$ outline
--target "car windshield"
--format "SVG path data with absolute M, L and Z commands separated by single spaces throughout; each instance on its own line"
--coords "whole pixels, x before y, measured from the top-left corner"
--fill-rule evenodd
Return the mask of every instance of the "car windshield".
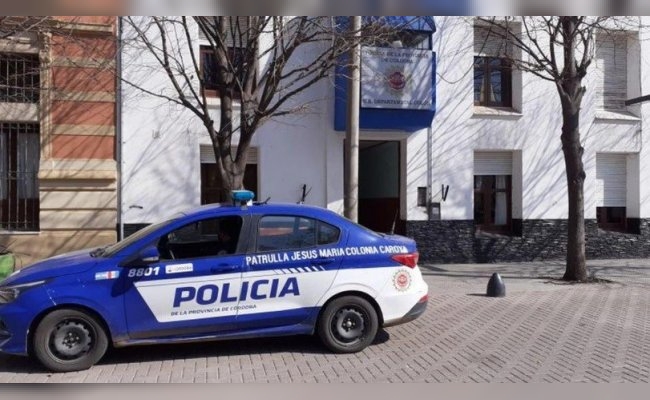
M 141 239 L 150 233 L 175 221 L 177 218 L 173 218 L 154 224 L 150 225 L 140 230 L 129 236 L 123 240 L 116 243 L 103 249 L 99 256 L 108 257 L 112 256 L 116 254 L 123 249 L 135 242 Z

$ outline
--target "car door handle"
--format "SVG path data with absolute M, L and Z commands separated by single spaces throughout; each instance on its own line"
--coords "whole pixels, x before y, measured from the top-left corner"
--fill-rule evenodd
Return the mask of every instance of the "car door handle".
M 221 273 L 234 271 L 240 269 L 239 265 L 221 264 L 217 265 L 219 266 L 215 266 L 210 269 L 211 273 Z
M 313 260 L 313 264 L 318 265 L 322 265 L 329 264 L 335 261 L 335 259 L 333 258 L 318 258 Z

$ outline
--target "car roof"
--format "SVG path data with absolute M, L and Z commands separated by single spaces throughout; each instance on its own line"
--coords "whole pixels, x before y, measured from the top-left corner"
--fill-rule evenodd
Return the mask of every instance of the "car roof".
M 254 203 L 250 205 L 243 206 L 230 203 L 214 203 L 193 208 L 179 213 L 185 217 L 200 217 L 235 211 L 243 211 L 255 213 L 283 214 L 287 213 L 290 214 L 295 213 L 303 215 L 308 215 L 313 217 L 328 218 L 344 218 L 335 212 L 325 208 L 310 205 L 290 203 L 265 203 L 267 204 Z

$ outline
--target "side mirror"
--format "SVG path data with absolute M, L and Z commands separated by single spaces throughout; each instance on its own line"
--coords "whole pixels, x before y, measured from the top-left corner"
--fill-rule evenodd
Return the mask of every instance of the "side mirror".
M 123 267 L 137 266 L 141 266 L 150 264 L 155 263 L 160 261 L 160 255 L 157 247 L 152 245 L 145 248 L 138 253 L 126 259 L 119 265 Z

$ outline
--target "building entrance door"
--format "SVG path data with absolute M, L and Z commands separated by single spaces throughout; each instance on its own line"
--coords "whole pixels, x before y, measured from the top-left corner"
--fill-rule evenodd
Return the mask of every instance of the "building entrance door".
M 400 164 L 400 141 L 361 140 L 359 144 L 359 203 L 358 216 L 360 224 L 379 232 L 393 232 L 399 234 L 405 234 L 405 225 L 400 214 Z

